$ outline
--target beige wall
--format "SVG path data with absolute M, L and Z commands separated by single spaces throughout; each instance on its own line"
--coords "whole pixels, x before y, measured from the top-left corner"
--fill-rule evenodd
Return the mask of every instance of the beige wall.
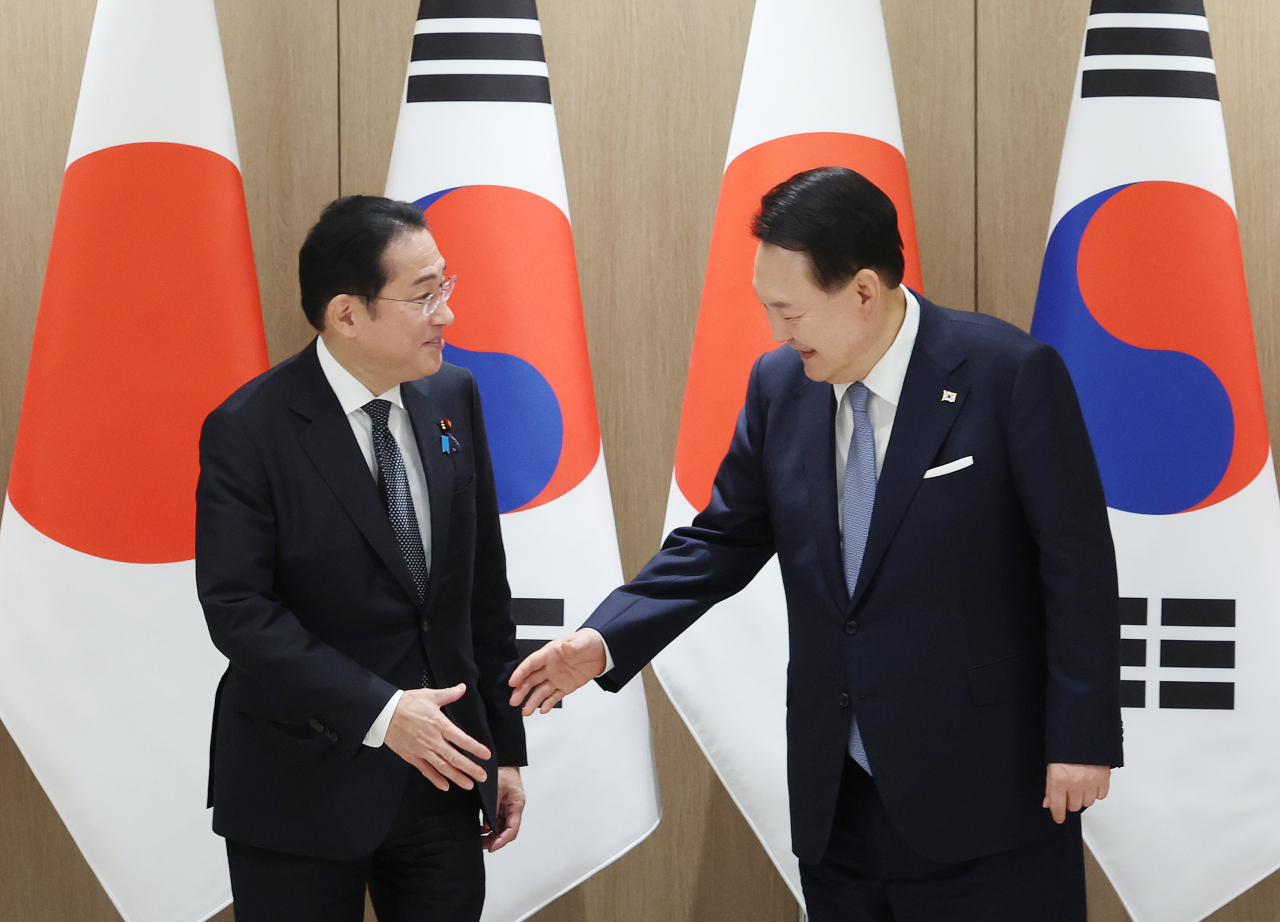
M 674 451 L 680 401 L 718 188 L 753 0 L 543 0 L 540 4 L 561 132 L 599 407 L 626 572 L 633 574 L 658 542 Z M 927 294 L 939 302 L 1029 323 L 1087 0 L 884 0 L 912 182 Z M 309 336 L 296 303 L 293 254 L 321 204 L 340 193 L 381 191 L 417 0 L 218 0 L 271 354 L 276 361 L 299 349 Z M 0 21 L 0 51 L 11 78 L 0 84 L 0 123 L 6 127 L 0 199 L 0 483 L 6 479 L 33 326 L 94 0 L 10 0 Z M 538 915 L 539 922 L 639 922 L 652 919 L 769 922 L 794 919 L 795 904 L 654 681 L 646 675 L 663 796 L 664 822 L 646 843 Z M 1280 219 L 1269 206 L 1278 191 L 1280 152 L 1270 141 L 1280 117 L 1280 16 L 1271 0 L 1208 0 L 1232 149 L 1248 275 L 1273 431 L 1280 431 L 1280 261 L 1265 258 L 1280 245 Z M 8 737 L 0 730 L 0 919 L 94 921 L 118 918 Z M 1213 918 L 1244 922 L 1280 916 L 1280 878 L 1256 888 Z M 1090 868 L 1092 919 L 1119 922 L 1126 917 L 1104 879 Z

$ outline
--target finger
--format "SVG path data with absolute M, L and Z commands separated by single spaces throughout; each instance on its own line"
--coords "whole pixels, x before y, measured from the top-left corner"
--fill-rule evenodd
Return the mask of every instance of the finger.
M 544 682 L 533 689 L 529 696 L 525 701 L 522 711 L 525 717 L 531 716 L 545 699 L 555 691 L 555 687 L 548 682 Z
M 1071 812 L 1078 812 L 1083 808 L 1084 792 L 1080 787 L 1073 786 L 1066 791 L 1066 799 L 1067 809 Z
M 1065 822 L 1066 814 L 1066 795 L 1064 790 L 1059 787 L 1055 786 L 1050 789 L 1047 799 L 1049 808 L 1055 823 L 1061 824 Z
M 459 684 L 448 688 L 429 690 L 429 696 L 438 707 L 452 703 L 462 698 L 466 690 L 466 684 Z
M 520 706 L 534 688 L 546 681 L 547 675 L 545 669 L 538 669 L 527 676 L 514 690 L 509 700 L 510 705 Z
M 531 674 L 545 667 L 546 654 L 545 649 L 539 649 L 527 657 L 515 670 L 509 680 L 509 684 L 513 687 L 517 687 L 524 683 Z
M 452 764 L 438 753 L 433 751 L 426 756 L 429 763 L 443 776 L 451 782 L 466 790 L 473 790 L 476 782 Z
M 424 759 L 416 763 L 419 770 L 433 786 L 442 791 L 448 791 L 449 787 L 449 782 Z
M 454 746 L 469 753 L 482 760 L 487 760 L 492 757 L 491 750 L 471 737 L 450 721 L 445 718 L 439 728 L 443 737 Z
M 544 714 L 548 713 L 567 695 L 564 691 L 557 689 L 544 701 L 541 707 L 541 712 Z
M 488 777 L 487 772 L 484 768 L 468 758 L 461 752 L 445 743 L 444 748 L 436 750 L 436 754 L 443 759 L 452 767 L 478 782 L 485 782 Z
M 1096 802 L 1096 788 L 1089 788 L 1083 792 L 1081 809 L 1090 807 Z
M 1106 798 L 1109 792 L 1110 773 L 1108 772 L 1107 774 L 1099 784 L 1098 789 L 1097 799 L 1101 800 Z

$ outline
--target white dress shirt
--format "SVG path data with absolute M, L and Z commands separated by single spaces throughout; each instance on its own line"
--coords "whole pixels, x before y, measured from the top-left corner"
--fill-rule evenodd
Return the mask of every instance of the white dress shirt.
M 919 329 L 920 315 L 919 302 L 910 290 L 903 287 L 906 300 L 906 313 L 900 328 L 891 346 L 862 381 L 871 393 L 868 402 L 868 415 L 874 430 L 876 455 L 876 476 L 879 477 L 892 431 L 903 385 Z M 833 385 L 837 408 L 834 420 L 837 516 L 843 532 L 842 505 L 845 469 L 854 428 L 852 404 L 845 396 L 852 382 Z M 607 644 L 601 636 L 605 648 L 606 667 L 602 675 L 614 669 L 614 662 Z
M 409 488 L 428 566 L 431 559 L 431 532 L 429 496 L 423 463 L 418 448 L 409 416 L 403 404 L 400 384 L 380 395 L 375 395 L 339 363 L 328 350 L 320 336 L 317 340 L 317 354 L 322 370 L 348 421 L 373 478 L 377 480 L 378 468 L 372 433 L 372 421 L 363 408 L 372 399 L 382 399 L 391 403 L 388 427 L 399 448 L 405 467 Z M 403 691 L 397 691 L 386 704 L 363 739 L 365 745 L 375 748 L 383 745 L 389 724 Z

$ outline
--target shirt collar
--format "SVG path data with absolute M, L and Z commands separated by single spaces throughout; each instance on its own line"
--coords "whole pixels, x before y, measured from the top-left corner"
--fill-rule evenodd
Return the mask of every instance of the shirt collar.
M 348 415 L 360 409 L 375 397 L 370 390 L 356 378 L 332 356 L 322 337 L 317 337 L 317 355 L 322 370 L 330 386 L 338 399 L 344 414 Z M 377 399 L 384 399 L 403 409 L 401 394 L 401 386 L 398 384 L 381 395 L 376 395 Z
M 869 391 L 896 408 L 899 402 L 907 370 L 918 332 L 920 319 L 920 305 L 914 294 L 904 286 L 906 313 L 899 331 L 890 347 L 862 381 Z M 837 408 L 852 382 L 833 385 Z

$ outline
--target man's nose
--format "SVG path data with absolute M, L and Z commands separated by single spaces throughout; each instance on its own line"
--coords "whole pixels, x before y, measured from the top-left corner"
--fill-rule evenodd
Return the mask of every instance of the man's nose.
M 771 335 L 774 341 L 780 344 L 787 344 L 791 339 L 790 333 L 783 324 L 771 317 L 768 318 L 771 330 Z
M 447 302 L 439 307 L 431 316 L 429 319 L 434 325 L 445 326 L 451 325 L 456 318 Z

